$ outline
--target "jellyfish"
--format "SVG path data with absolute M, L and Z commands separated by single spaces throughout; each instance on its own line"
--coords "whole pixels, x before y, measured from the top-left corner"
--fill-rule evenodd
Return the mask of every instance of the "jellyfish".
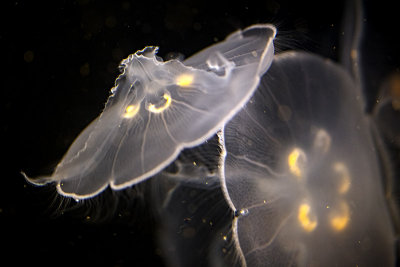
M 32 179 L 24 174 L 29 182 L 39 185 L 56 182 L 59 194 L 77 199 L 88 198 L 98 194 L 109 185 L 113 189 L 122 189 L 145 180 L 159 172 L 172 162 L 183 148 L 196 146 L 206 141 L 246 103 L 257 87 L 261 76 L 265 73 L 271 64 L 274 52 L 273 41 L 276 30 L 271 24 L 252 26 L 229 35 L 224 41 L 211 46 L 181 62 L 177 60 L 164 61 L 156 55 L 158 47 L 148 47 L 131 55 L 121 62 L 122 74 L 118 77 L 102 114 L 96 119 L 78 136 L 60 162 L 51 176 Z
M 374 108 L 373 113 L 376 123 L 386 139 L 395 147 L 400 148 L 400 75 L 397 73 L 393 73 L 388 76 L 384 81 L 380 88 L 379 93 L 377 104 Z
M 275 56 L 272 65 L 262 78 L 258 89 L 243 109 L 228 123 L 220 134 L 220 140 L 223 150 L 221 160 L 221 179 L 224 194 L 231 209 L 235 211 L 235 217 L 232 223 L 233 238 L 242 266 L 395 266 L 395 235 L 382 184 L 378 153 L 371 132 L 371 119 L 364 114 L 362 97 L 360 89 L 351 76 L 343 68 L 329 60 L 309 53 L 289 51 Z
M 226 234 L 230 231 L 229 227 L 232 220 L 231 211 L 225 200 L 221 190 L 218 170 L 211 163 L 218 149 L 218 145 L 205 144 L 200 151 L 183 151 L 181 156 L 172 164 L 174 168 L 169 167 L 148 181 L 151 186 L 151 190 L 145 193 L 151 195 L 151 209 L 158 223 L 156 240 L 157 246 L 161 248 L 163 259 L 167 266 L 236 266 L 236 261 L 234 257 L 225 257 L 224 252 L 235 256 L 235 251 L 229 248 L 230 235 Z M 208 158 L 199 156 L 204 150 L 209 152 Z

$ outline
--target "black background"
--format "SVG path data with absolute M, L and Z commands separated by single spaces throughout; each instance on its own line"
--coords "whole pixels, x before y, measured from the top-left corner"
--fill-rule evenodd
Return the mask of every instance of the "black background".
M 103 1 L 81 0 L 77 1 L 54 1 L 46 3 L 35 1 L 3 1 L 1 5 L 0 39 L 2 60 L 1 113 L 2 150 L 3 154 L 0 184 L 0 266 L 7 266 L 6 262 L 59 266 L 162 266 L 161 250 L 155 243 L 155 224 L 145 197 L 133 189 L 124 195 L 125 201 L 116 201 L 120 195 L 107 192 L 103 196 L 81 204 L 70 203 L 57 196 L 53 187 L 38 188 L 27 184 L 19 173 L 23 170 L 31 176 L 50 173 L 79 132 L 101 112 L 110 90 L 118 73 L 118 63 L 130 54 L 149 45 L 160 46 L 159 55 L 165 58 L 169 52 L 179 52 L 186 57 L 219 40 L 223 40 L 227 34 L 255 23 L 272 23 L 278 26 L 278 34 L 275 44 L 277 50 L 300 49 L 317 53 L 336 60 L 342 39 L 341 24 L 344 4 L 340 1 L 278 1 L 232 2 L 176 1 L 158 3 L 150 1 Z M 399 71 L 398 14 L 392 3 L 383 1 L 366 1 L 365 8 L 363 56 L 369 60 L 364 69 L 368 77 L 367 106 L 371 107 L 383 78 L 392 71 Z M 108 196 L 112 198 L 111 203 L 107 201 Z

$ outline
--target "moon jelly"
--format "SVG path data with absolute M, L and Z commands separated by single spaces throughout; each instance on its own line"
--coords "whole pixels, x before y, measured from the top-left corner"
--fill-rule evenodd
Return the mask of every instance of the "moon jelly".
M 207 140 L 235 114 L 249 99 L 258 85 L 260 78 L 270 66 L 274 53 L 273 40 L 276 31 L 273 25 L 254 25 L 242 31 L 238 31 L 228 36 L 226 40 L 207 48 L 184 61 L 172 60 L 164 62 L 156 55 L 157 47 L 148 47 L 131 55 L 121 63 L 122 73 L 117 80 L 102 114 L 89 125 L 76 139 L 51 176 L 32 179 L 25 176 L 27 180 L 35 184 L 57 183 L 57 189 L 60 194 L 80 199 L 91 197 L 99 193 L 108 185 L 115 189 L 122 189 L 151 177 L 172 162 L 183 148 L 196 146 Z
M 222 178 L 225 197 L 236 214 L 233 225 L 234 240 L 244 266 L 393 266 L 395 257 L 394 246 L 395 236 L 382 185 L 378 158 L 371 134 L 369 118 L 363 114 L 361 92 L 348 73 L 332 62 L 315 55 L 299 52 L 287 52 L 276 56 L 268 72 L 264 75 L 256 92 L 244 108 L 225 126 L 225 135 L 220 135 L 226 149 L 222 158 L 223 163 Z

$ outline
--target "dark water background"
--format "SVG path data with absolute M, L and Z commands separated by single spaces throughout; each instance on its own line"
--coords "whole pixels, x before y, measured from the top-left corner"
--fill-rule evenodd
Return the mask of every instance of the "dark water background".
M 276 48 L 280 50 L 291 49 L 302 49 L 337 60 L 342 38 L 341 29 L 343 6 L 342 1 L 269 1 L 219 5 L 202 1 L 178 1 L 161 3 L 146 1 L 82 1 L 55 1 L 46 4 L 35 1 L 2 1 L 1 6 L 0 41 L 2 49 L 1 124 L 3 157 L 0 184 L 0 265 L 34 264 L 58 266 L 162 266 L 162 249 L 155 244 L 156 222 L 152 217 L 146 197 L 136 189 L 124 194 L 113 194 L 106 192 L 103 196 L 79 206 L 56 197 L 53 187 L 39 188 L 27 184 L 19 173 L 21 169 L 32 176 L 51 172 L 68 147 L 85 126 L 101 112 L 110 90 L 118 73 L 118 64 L 124 58 L 147 45 L 160 45 L 159 55 L 165 58 L 172 51 L 188 56 L 217 41 L 224 39 L 227 34 L 255 23 L 274 23 L 278 29 Z M 363 54 L 365 60 L 367 111 L 372 108 L 380 83 L 390 72 L 399 71 L 398 13 L 390 1 L 366 1 L 365 8 Z

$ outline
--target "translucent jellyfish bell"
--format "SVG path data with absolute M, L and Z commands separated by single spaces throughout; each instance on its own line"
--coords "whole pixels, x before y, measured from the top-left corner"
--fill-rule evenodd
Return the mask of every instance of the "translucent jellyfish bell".
M 271 67 L 261 80 L 259 88 L 244 108 L 226 125 L 224 138 L 226 151 L 222 178 L 226 197 L 232 209 L 237 211 L 233 226 L 236 244 L 244 266 L 394 266 L 394 232 L 384 195 L 377 155 L 371 135 L 369 120 L 363 113 L 361 93 L 349 75 L 334 63 L 311 54 L 288 52 L 275 57 Z
M 269 68 L 274 54 L 273 41 L 276 31 L 273 25 L 254 25 L 242 31 L 238 31 L 228 36 L 226 40 L 207 48 L 184 61 L 172 60 L 163 62 L 156 55 L 157 47 L 148 47 L 130 56 L 121 63 L 122 73 L 118 78 L 103 113 L 86 128 L 74 142 L 51 176 L 34 179 L 26 178 L 37 185 L 56 181 L 59 194 L 79 199 L 91 197 L 99 193 L 109 184 L 114 189 L 121 189 L 144 180 L 159 172 L 174 160 L 183 148 L 195 146 L 202 143 L 210 137 L 238 111 L 248 100 L 258 85 L 260 77 Z

